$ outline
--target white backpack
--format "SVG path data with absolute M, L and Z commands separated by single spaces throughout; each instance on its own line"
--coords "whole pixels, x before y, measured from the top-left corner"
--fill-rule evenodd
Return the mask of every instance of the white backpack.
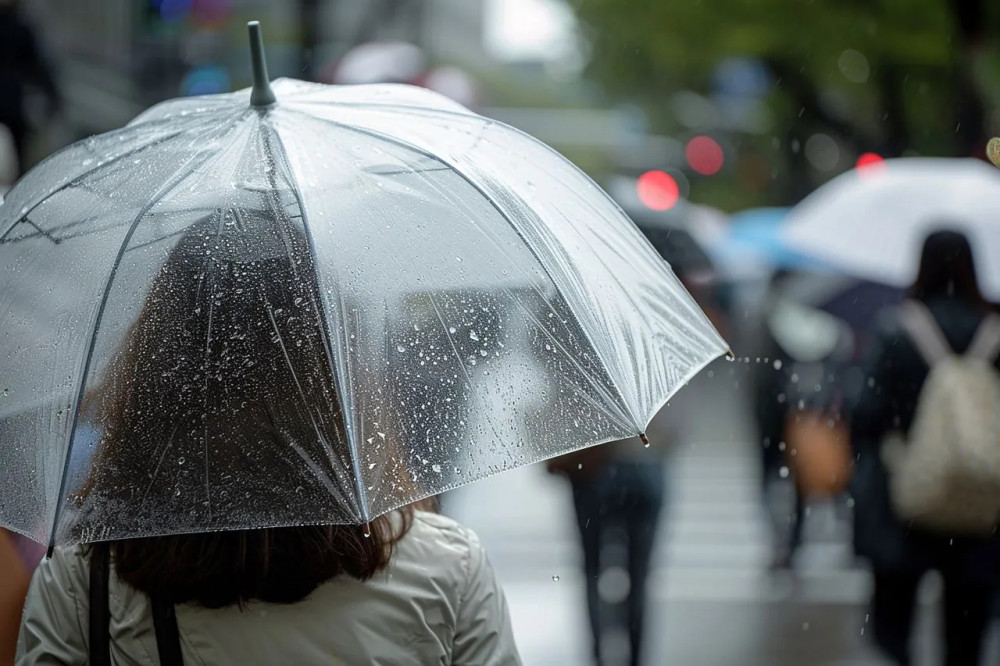
M 1000 521 L 1000 376 L 993 365 L 1000 351 L 1000 317 L 991 314 L 985 318 L 965 355 L 955 354 L 933 316 L 922 304 L 911 301 L 902 305 L 902 321 L 905 329 L 931 370 L 920 392 L 915 416 L 906 446 L 887 444 L 883 449 L 883 456 L 890 472 L 890 491 L 894 508 L 900 517 L 933 531 L 958 534 L 992 535 Z

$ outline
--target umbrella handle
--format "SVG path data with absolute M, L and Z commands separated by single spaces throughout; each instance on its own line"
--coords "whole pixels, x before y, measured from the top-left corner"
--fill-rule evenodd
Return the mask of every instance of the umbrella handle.
M 251 106 L 258 107 L 265 107 L 276 103 L 276 98 L 270 86 L 260 25 L 259 21 L 250 21 L 247 25 L 248 29 L 252 71 L 253 86 L 250 101 Z

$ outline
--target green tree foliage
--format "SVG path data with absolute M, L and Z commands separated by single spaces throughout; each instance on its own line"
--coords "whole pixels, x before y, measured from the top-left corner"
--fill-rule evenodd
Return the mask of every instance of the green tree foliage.
M 783 200 L 795 200 L 830 173 L 812 173 L 800 150 L 808 137 L 822 131 L 845 148 L 839 171 L 851 165 L 854 155 L 870 150 L 889 156 L 913 153 L 940 155 L 982 155 L 990 123 L 986 111 L 998 86 L 994 44 L 1000 34 L 1000 3 L 993 0 L 572 0 L 591 47 L 590 75 L 616 97 L 625 97 L 643 104 L 658 131 L 677 131 L 669 100 L 679 89 L 710 93 L 713 73 L 726 58 L 747 57 L 763 62 L 771 73 L 772 88 L 766 98 L 771 123 L 760 136 L 732 136 L 734 143 L 764 158 L 774 168 Z

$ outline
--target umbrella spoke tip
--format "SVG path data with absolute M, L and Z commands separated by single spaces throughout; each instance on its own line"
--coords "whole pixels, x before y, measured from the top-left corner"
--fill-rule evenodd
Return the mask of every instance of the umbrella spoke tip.
M 647 436 L 645 432 L 640 432 L 639 435 L 640 440 L 642 443 L 644 447 L 648 448 L 650 445 L 650 441 Z

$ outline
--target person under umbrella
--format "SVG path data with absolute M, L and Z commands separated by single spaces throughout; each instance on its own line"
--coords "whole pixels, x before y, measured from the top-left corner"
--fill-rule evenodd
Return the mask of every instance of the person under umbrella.
M 224 614 L 261 602 L 315 603 L 333 584 L 333 607 L 354 615 L 368 602 L 392 618 L 346 630 L 336 642 L 355 662 L 401 662 L 369 653 L 417 649 L 432 662 L 516 663 L 516 651 L 507 645 L 505 611 L 474 538 L 408 506 L 441 491 L 582 447 L 644 433 L 655 411 L 727 346 L 672 273 L 609 198 L 559 155 L 534 140 L 426 91 L 403 86 L 331 87 L 267 79 L 258 24 L 250 24 L 254 89 L 160 104 L 121 130 L 76 143 L 27 174 L 0 206 L 0 355 L 12 370 L 0 407 L 0 453 L 9 480 L 0 524 L 48 545 L 52 556 L 37 578 L 24 628 L 23 664 L 80 648 L 79 633 L 59 630 L 79 591 L 89 588 L 93 651 L 136 647 L 143 637 L 119 632 L 123 598 L 135 615 L 150 619 L 167 663 L 217 640 L 212 662 L 236 661 L 226 650 L 274 661 L 330 661 L 328 650 L 279 656 L 246 639 L 283 626 L 270 606 L 259 624 L 241 626 L 239 646 L 227 641 Z M 222 622 L 211 637 L 178 647 L 171 617 L 192 617 L 185 599 L 211 611 L 196 623 Z M 479 597 L 497 613 L 464 632 L 459 605 Z M 400 569 L 411 559 L 436 559 L 442 577 L 421 564 L 418 591 Z M 163 585 L 205 572 L 204 586 Z M 300 563 L 297 551 L 335 559 Z M 376 626 L 398 642 L 369 640 Z M 396 596 L 378 583 L 411 588 Z
M 865 382 L 851 412 L 851 436 L 856 456 L 852 493 L 855 500 L 855 550 L 871 562 L 874 578 L 871 618 L 874 639 L 897 664 L 911 664 L 910 642 L 919 581 L 930 569 L 943 575 L 945 663 L 951 666 L 973 666 L 978 664 L 991 601 L 1000 577 L 1000 540 L 994 527 L 984 524 L 985 530 L 969 530 L 966 526 L 901 514 L 906 505 L 898 491 L 903 468 L 892 461 L 901 459 L 885 441 L 896 429 L 911 438 L 923 411 L 934 407 L 919 397 L 932 374 L 926 338 L 941 346 L 943 355 L 972 354 L 1000 369 L 995 351 L 1000 341 L 992 308 L 980 291 L 972 250 L 965 236 L 952 230 L 931 233 L 924 242 L 917 276 L 909 292 L 909 303 L 886 311 L 864 368 Z M 930 441 L 936 451 L 964 453 L 959 441 Z M 939 495 L 944 502 L 972 485 L 966 481 Z M 935 486 L 933 468 L 918 482 L 925 491 Z M 969 409 L 995 413 L 1000 405 L 968 405 Z M 950 469 L 947 458 L 933 466 L 937 469 Z M 967 412 L 966 418 L 975 428 L 974 412 Z M 917 443 L 909 442 L 905 449 L 916 451 Z M 923 324 L 913 324 L 914 310 Z M 977 506 L 975 501 L 965 501 L 965 508 Z
M 369 525 L 294 525 L 254 530 L 169 534 L 175 526 L 161 525 L 166 536 L 115 540 L 58 549 L 39 566 L 26 601 L 17 664 L 102 662 L 101 645 L 85 634 L 104 635 L 113 663 L 155 663 L 149 656 L 158 652 L 161 663 L 349 663 L 519 664 L 504 596 L 475 534 L 418 503 L 374 519 Z M 270 502 L 301 476 L 285 473 L 304 458 L 318 471 L 310 485 L 299 487 L 273 510 L 278 520 L 294 503 L 314 503 L 337 495 L 320 469 L 348 455 L 334 378 L 325 362 L 321 326 L 302 303 L 315 298 L 318 286 L 312 267 L 250 249 L 225 228 L 226 212 L 192 226 L 173 250 L 152 287 L 141 312 L 102 383 L 87 395 L 84 410 L 104 426 L 84 483 L 75 490 L 75 511 L 101 513 L 108 505 L 128 505 L 136 520 L 207 483 L 208 470 L 182 464 L 208 446 L 219 468 L 271 470 L 266 476 L 249 474 L 226 487 L 247 508 Z M 210 308 L 197 307 L 200 292 L 227 293 Z M 283 241 L 301 247 L 306 241 L 289 228 Z M 262 269 L 271 277 L 262 284 L 254 278 Z M 225 390 L 217 393 L 205 388 L 221 382 Z M 410 477 L 402 470 L 398 483 L 406 484 Z

